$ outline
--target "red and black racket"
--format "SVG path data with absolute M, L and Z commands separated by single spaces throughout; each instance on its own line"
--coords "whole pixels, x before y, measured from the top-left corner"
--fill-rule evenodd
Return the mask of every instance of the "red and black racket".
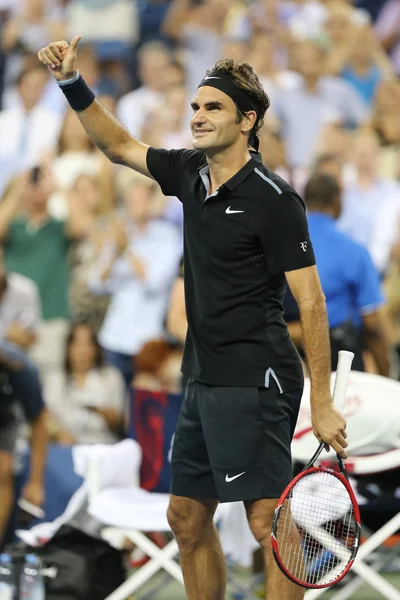
M 343 460 L 337 456 L 339 470 L 313 466 L 325 447 L 322 442 L 309 462 L 300 474 L 296 476 L 283 493 L 276 508 L 272 528 L 272 547 L 275 559 L 282 572 L 292 581 L 305 588 L 322 588 L 332 586 L 343 578 L 351 568 L 358 550 L 361 530 L 359 508 L 353 491 L 348 480 Z M 333 396 L 336 407 L 341 411 L 345 403 L 347 384 L 354 354 L 346 351 L 340 351 Z

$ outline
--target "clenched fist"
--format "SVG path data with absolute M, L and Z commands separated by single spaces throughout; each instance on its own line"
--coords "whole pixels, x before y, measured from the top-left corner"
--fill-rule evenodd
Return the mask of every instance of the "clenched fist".
M 72 78 L 76 74 L 77 53 L 78 45 L 82 37 L 78 35 L 72 39 L 70 45 L 65 41 L 61 41 L 53 42 L 38 52 L 38 57 L 41 62 L 48 66 L 49 70 L 57 81 L 60 81 Z

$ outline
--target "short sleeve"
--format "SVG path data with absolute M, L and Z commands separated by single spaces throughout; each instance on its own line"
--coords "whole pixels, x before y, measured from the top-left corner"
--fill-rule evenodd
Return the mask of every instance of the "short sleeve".
M 265 259 L 268 267 L 272 274 L 300 269 L 315 265 L 315 259 L 309 233 L 305 207 L 300 197 L 293 191 L 284 191 L 276 200 L 273 205 L 269 207 L 261 235 Z
M 164 195 L 169 196 L 175 196 L 182 200 L 181 196 L 182 184 L 184 177 L 184 172 L 188 169 L 194 169 L 201 164 L 201 157 L 205 155 L 198 151 L 184 149 L 174 150 L 157 149 L 150 147 L 147 153 L 147 167 L 151 175 L 159 184 Z
M 357 269 L 356 278 L 354 284 L 356 304 L 362 315 L 367 315 L 374 312 L 384 303 L 384 299 L 381 288 L 381 285 L 378 273 L 367 250 L 360 246 L 357 264 Z

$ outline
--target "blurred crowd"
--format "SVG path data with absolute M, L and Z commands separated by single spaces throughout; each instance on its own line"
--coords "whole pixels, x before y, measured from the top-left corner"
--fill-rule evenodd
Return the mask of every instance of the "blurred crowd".
M 0 235 L 2 247 L 0 265 L 0 361 L 3 371 L 22 377 L 29 369 L 44 398 L 24 413 L 34 422 L 43 403 L 48 409 L 48 431 L 53 441 L 63 444 L 113 442 L 125 434 L 127 388 L 132 385 L 174 392 L 181 390 L 180 360 L 186 329 L 182 282 L 182 209 L 178 198 L 165 198 L 156 183 L 130 170 L 112 164 L 94 147 L 48 71 L 37 61 L 37 51 L 51 41 L 83 35 L 79 50 L 79 70 L 98 97 L 135 137 L 158 148 L 190 148 L 190 102 L 200 80 L 219 58 L 228 56 L 252 64 L 272 101 L 259 140 L 264 164 L 289 181 L 303 195 L 310 177 L 325 173 L 336 182 L 334 218 L 339 231 L 363 247 L 368 255 L 356 276 L 370 280 L 372 269 L 378 281 L 376 293 L 363 290 L 364 281 L 346 280 L 342 285 L 354 286 L 355 307 L 361 312 L 356 326 L 368 325 L 368 309 L 380 318 L 372 323 L 372 338 L 381 342 L 363 347 L 365 369 L 399 378 L 400 330 L 400 4 L 398 0 L 39 0 L 0 0 Z M 346 278 L 346 253 L 341 254 L 341 263 L 331 275 Z M 301 338 L 289 310 L 294 342 L 301 350 Z M 317 241 L 328 256 L 336 252 L 335 243 Z M 9 393 L 9 379 L 4 374 L 1 395 Z M 20 402 L 32 405 L 29 390 Z M 316 202 L 309 209 L 321 210 Z

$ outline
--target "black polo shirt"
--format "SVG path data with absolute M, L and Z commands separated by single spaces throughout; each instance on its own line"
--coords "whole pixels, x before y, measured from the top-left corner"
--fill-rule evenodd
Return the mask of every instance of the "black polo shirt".
M 208 197 L 209 183 L 207 162 L 203 152 L 192 150 L 160 150 L 149 148 L 147 158 L 147 167 L 165 195 L 177 196 L 184 204 L 184 248 L 185 292 L 188 327 L 182 371 L 194 379 L 206 384 L 230 386 L 268 386 L 272 378 L 281 390 L 286 391 L 302 385 L 303 377 L 298 355 L 290 339 L 284 319 L 282 303 L 286 287 L 285 272 L 313 265 L 315 261 L 309 235 L 304 202 L 287 183 L 263 165 L 261 155 L 253 153 L 250 161 L 237 173 L 214 193 Z

